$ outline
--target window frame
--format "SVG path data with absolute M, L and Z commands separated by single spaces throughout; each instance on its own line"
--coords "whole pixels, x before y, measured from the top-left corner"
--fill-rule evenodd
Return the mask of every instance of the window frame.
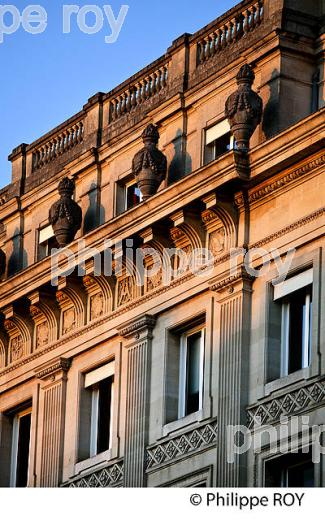
M 235 148 L 235 141 L 234 136 L 231 132 L 230 126 L 226 118 L 218 121 L 211 125 L 210 125 L 203 129 L 203 140 L 202 161 L 202 165 L 205 166 L 213 162 L 232 150 L 236 149 Z M 227 151 L 219 155 L 216 155 L 216 142 L 224 137 L 230 133 L 230 149 Z M 222 125 L 227 125 L 227 131 L 219 135 L 217 139 L 207 142 L 207 138 L 208 132 L 215 128 L 224 126 Z M 207 158 L 207 147 L 211 146 L 214 145 L 213 159 L 209 160 Z
M 178 407 L 178 420 L 184 419 L 190 415 L 186 413 L 187 389 L 188 359 L 188 338 L 189 338 L 201 331 L 200 346 L 200 354 L 199 377 L 199 409 L 195 413 L 201 412 L 199 411 L 203 409 L 204 383 L 205 340 L 206 332 L 206 327 L 201 325 L 196 327 L 181 334 L 179 347 L 180 349 L 179 374 L 179 384 Z
M 21 411 L 19 411 L 13 416 L 12 421 L 12 434 L 11 447 L 10 470 L 10 487 L 16 488 L 17 482 L 18 457 L 19 451 L 19 439 L 20 419 L 30 414 L 30 431 L 28 451 L 28 460 L 27 481 L 27 485 L 28 485 L 30 469 L 30 465 L 32 434 L 32 406 Z
M 321 374 L 325 369 L 325 361 L 324 357 L 320 358 L 321 354 L 324 350 L 321 346 L 321 340 L 322 328 L 320 322 L 322 310 L 322 306 L 321 302 L 322 296 L 320 288 L 324 286 L 321 282 L 325 282 L 325 274 L 322 269 L 322 248 L 318 247 L 310 251 L 295 255 L 289 271 L 287 275 L 287 279 L 311 269 L 313 270 L 312 315 L 312 328 L 311 361 L 309 367 L 300 371 L 293 373 L 286 377 L 277 376 L 271 379 L 269 376 L 269 355 L 275 348 L 273 344 L 274 336 L 270 333 L 275 323 L 272 318 L 271 307 L 275 308 L 274 295 L 274 287 L 273 282 L 279 275 L 278 270 L 274 267 L 268 274 L 263 282 L 264 290 L 261 288 L 261 296 L 263 303 L 259 307 L 260 312 L 258 319 L 260 323 L 264 323 L 264 333 L 261 348 L 257 351 L 258 361 L 258 368 L 264 376 L 257 382 L 256 389 L 256 400 L 262 399 L 291 386 L 301 381 L 306 381 Z
M 124 189 L 124 212 L 127 212 L 141 204 L 143 201 L 143 196 L 140 189 L 138 188 L 137 183 L 135 179 L 132 179 L 125 183 L 123 187 Z M 136 186 L 139 191 L 139 203 L 131 207 L 128 207 L 128 189 L 132 187 Z

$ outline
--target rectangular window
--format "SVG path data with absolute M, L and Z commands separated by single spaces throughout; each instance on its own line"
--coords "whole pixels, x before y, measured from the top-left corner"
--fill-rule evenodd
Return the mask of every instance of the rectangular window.
M 55 238 L 53 229 L 51 225 L 49 225 L 39 230 L 38 243 L 38 259 L 39 261 L 45 258 L 51 254 L 51 252 L 54 248 L 58 248 L 57 242 Z
M 196 412 L 202 408 L 203 404 L 203 372 L 204 350 L 204 330 L 203 329 L 183 334 L 180 341 L 180 364 L 179 387 L 179 404 L 178 417 L 179 419 Z
M 134 180 L 129 183 L 125 185 L 125 211 L 129 210 L 135 207 L 142 202 L 143 198 L 140 190 L 137 185 L 135 181 Z
M 215 160 L 219 157 L 233 149 L 234 149 L 234 139 L 230 131 L 230 125 L 226 119 L 210 128 L 205 131 L 204 164 L 207 164 Z
M 79 461 L 94 457 L 111 449 L 113 408 L 114 390 L 114 381 L 115 363 L 111 362 L 85 375 L 85 382 L 81 397 L 80 424 L 79 453 Z
M 315 487 L 315 469 L 310 452 L 309 454 L 298 453 L 296 454 L 289 454 L 272 460 L 265 463 L 265 487 L 295 487 L 300 488 L 311 487 Z
M 287 376 L 302 369 L 306 368 L 310 365 L 311 357 L 312 325 L 312 293 L 313 271 L 312 269 L 289 279 L 275 287 L 274 294 L 274 301 L 281 306 L 281 377 Z
M 12 436 L 11 463 L 10 486 L 20 488 L 27 487 L 28 481 L 30 446 L 31 424 L 31 408 L 22 412 L 18 413 L 13 417 Z

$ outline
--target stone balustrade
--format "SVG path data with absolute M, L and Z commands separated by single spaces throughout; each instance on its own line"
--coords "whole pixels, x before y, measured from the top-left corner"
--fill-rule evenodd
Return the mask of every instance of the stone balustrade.
M 213 29 L 213 31 L 206 35 L 198 41 L 197 45 L 198 59 L 198 65 L 202 64 L 211 58 L 215 55 L 247 35 L 262 23 L 264 12 L 264 0 L 260 0 L 234 15 L 231 19 L 225 21 L 218 27 Z
M 137 107 L 143 104 L 147 100 L 151 98 L 163 90 L 164 90 L 168 82 L 168 65 L 163 65 L 155 71 L 140 79 L 110 101 L 110 122 L 114 122 L 124 115 L 129 113 Z
M 33 152 L 33 165 L 32 167 L 33 171 L 37 170 L 70 150 L 83 141 L 84 135 L 84 124 L 83 120 L 80 120 L 75 123 L 54 136 L 49 140 L 37 148 Z

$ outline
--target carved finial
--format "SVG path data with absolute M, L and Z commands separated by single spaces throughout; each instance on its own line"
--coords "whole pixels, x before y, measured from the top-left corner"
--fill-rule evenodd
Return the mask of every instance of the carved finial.
M 152 143 L 156 145 L 158 144 L 159 138 L 160 137 L 158 129 L 155 125 L 151 124 L 149 124 L 145 129 L 142 134 L 142 138 L 144 143 Z
M 74 238 L 77 232 L 81 227 L 82 219 L 82 213 L 81 209 L 78 205 L 72 198 L 75 187 L 74 181 L 66 177 L 60 181 L 58 188 L 60 199 L 51 206 L 49 213 L 49 221 L 52 226 L 57 241 L 60 247 L 64 247 L 74 240 Z
M 242 151 L 248 151 L 249 147 L 249 142 L 258 124 L 261 122 L 263 110 L 263 104 L 262 100 L 258 94 L 252 90 L 252 85 L 254 81 L 255 77 L 254 71 L 250 65 L 244 64 L 236 76 L 238 87 L 236 92 L 229 96 L 226 102 L 225 114 L 229 121 L 231 129 L 236 141 L 237 148 Z
M 60 182 L 58 186 L 58 191 L 60 195 L 65 195 L 71 197 L 72 197 L 73 194 L 75 189 L 75 184 L 74 180 L 67 178 L 69 177 L 64 177 Z
M 239 71 L 236 77 L 238 85 L 242 83 L 247 83 L 251 85 L 254 83 L 255 78 L 255 74 L 252 68 L 249 64 L 244 64 Z
M 133 160 L 132 169 L 138 185 L 145 200 L 156 194 L 161 183 L 165 179 L 167 172 L 167 160 L 165 156 L 157 147 L 159 136 L 158 128 L 154 125 L 150 124 L 146 128 L 142 134 L 142 138 L 145 146 L 141 151 L 136 154 Z

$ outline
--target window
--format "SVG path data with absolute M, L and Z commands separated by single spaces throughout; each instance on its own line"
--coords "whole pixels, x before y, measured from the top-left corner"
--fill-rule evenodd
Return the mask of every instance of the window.
M 198 411 L 202 408 L 203 400 L 203 365 L 204 343 L 204 331 L 202 329 L 194 332 L 183 334 L 181 338 L 179 389 L 179 403 L 178 418 L 182 418 Z
M 204 358 L 205 330 L 202 325 L 196 326 L 198 327 L 183 331 L 173 331 L 169 333 L 166 382 L 166 424 L 185 418 L 203 409 L 203 386 Z
M 310 366 L 311 362 L 312 330 L 312 313 L 313 307 L 312 298 L 313 270 L 311 269 L 289 279 L 274 288 L 274 302 L 270 314 L 270 319 L 269 364 L 269 380 L 274 380 L 280 377 L 285 377 L 306 368 Z
M 53 229 L 51 225 L 49 225 L 39 230 L 38 249 L 38 260 L 42 260 L 51 254 L 51 252 L 54 248 L 58 248 L 58 245 L 54 235 Z
M 295 454 L 289 454 L 272 460 L 265 463 L 265 487 L 295 487 L 299 488 L 310 487 L 315 487 L 315 470 L 311 455 L 310 453 L 299 453 Z
M 125 197 L 124 195 L 125 202 L 125 211 L 126 211 L 133 208 L 142 202 L 143 198 L 140 190 L 137 185 L 135 181 L 133 180 L 125 185 Z
M 13 416 L 12 431 L 11 463 L 10 482 L 10 486 L 20 488 L 27 487 L 28 481 L 29 464 L 30 444 L 31 422 L 31 409 L 28 409 Z
M 112 429 L 113 404 L 115 363 L 111 362 L 85 375 L 81 398 L 80 423 L 79 454 L 79 461 L 85 460 L 94 457 L 111 449 Z
M 210 128 L 205 131 L 205 139 L 204 160 L 204 164 L 207 164 L 215 160 L 220 156 L 228 152 L 234 148 L 234 139 L 230 131 L 229 121 L 225 120 Z
M 310 363 L 311 351 L 311 343 L 312 291 L 313 271 L 309 270 L 284 282 L 275 288 L 274 295 L 274 299 L 280 303 L 282 308 L 281 331 L 281 376 L 283 377 L 300 370 L 308 367 Z

